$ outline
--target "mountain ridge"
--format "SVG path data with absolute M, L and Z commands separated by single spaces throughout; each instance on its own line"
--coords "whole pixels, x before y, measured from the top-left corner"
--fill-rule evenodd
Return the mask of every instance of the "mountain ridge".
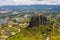
M 60 5 L 7 5 L 5 6 L 0 6 L 0 11 L 3 10 L 16 11 L 18 10 L 19 11 L 31 10 L 40 11 L 50 11 L 59 12 L 60 10 Z

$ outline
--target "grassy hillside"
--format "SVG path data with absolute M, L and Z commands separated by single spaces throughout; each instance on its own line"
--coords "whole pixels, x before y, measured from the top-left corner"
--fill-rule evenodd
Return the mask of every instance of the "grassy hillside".
M 59 35 L 60 35 L 60 23 L 58 19 L 59 19 L 58 17 L 60 16 L 57 15 L 57 16 L 56 15 L 51 15 L 51 14 L 47 16 L 48 21 L 47 22 L 49 23 L 45 25 L 38 25 L 38 27 L 34 27 L 31 24 L 32 28 L 29 27 L 28 28 L 21 28 L 21 31 L 18 33 L 17 34 L 11 36 L 9 38 L 7 38 L 7 40 L 46 40 L 47 37 L 49 37 L 49 40 L 60 40 L 60 36 Z M 37 18 L 35 17 L 33 18 L 32 24 L 33 23 L 34 26 L 35 22 L 37 22 L 37 20 L 34 19 L 34 18 Z M 41 21 L 43 20 L 45 23 L 46 21 L 44 20 L 44 18 Z M 34 20 L 35 20 L 35 21 Z M 39 20 L 38 21 L 39 21 Z M 33 21 L 34 21 L 34 22 Z
M 37 28 L 31 28 L 33 29 L 29 28 L 30 29 L 27 28 L 25 29 L 21 29 L 23 30 L 15 35 L 13 35 L 13 36 L 8 38 L 7 40 L 45 40 L 45 36 L 40 33 L 42 32 L 38 31 L 41 29 Z

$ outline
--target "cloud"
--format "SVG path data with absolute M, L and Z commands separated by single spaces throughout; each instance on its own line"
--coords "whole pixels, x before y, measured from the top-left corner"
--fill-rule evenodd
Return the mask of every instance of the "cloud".
M 43 0 L 32 0 L 35 1 L 45 1 Z
M 0 0 L 0 5 L 31 5 L 36 4 L 45 5 L 43 4 L 52 5 L 60 5 L 60 1 L 58 0 Z

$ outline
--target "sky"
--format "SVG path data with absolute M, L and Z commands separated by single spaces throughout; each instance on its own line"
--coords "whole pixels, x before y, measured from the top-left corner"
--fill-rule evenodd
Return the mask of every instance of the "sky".
M 48 5 L 60 5 L 60 1 L 58 0 L 0 0 L 0 6 L 7 5 L 36 5 L 34 4 L 45 5 L 43 4 Z

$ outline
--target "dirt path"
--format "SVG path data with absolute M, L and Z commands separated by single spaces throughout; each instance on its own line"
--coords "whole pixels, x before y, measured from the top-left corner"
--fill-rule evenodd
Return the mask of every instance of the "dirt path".
M 0 40 L 7 40 L 5 39 L 9 37 L 5 35 L 4 35 L 0 38 Z
M 46 40 L 49 40 L 49 37 L 47 37 Z

